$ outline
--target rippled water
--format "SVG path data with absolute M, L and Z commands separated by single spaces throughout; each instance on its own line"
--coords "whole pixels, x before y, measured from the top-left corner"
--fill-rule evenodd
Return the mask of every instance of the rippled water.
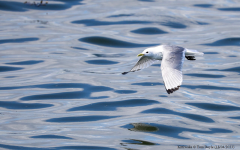
M 25 0 L 6 0 L 0 2 L 0 35 L 0 77 L 1 81 L 0 90 L 0 113 L 1 117 L 0 130 L 0 149 L 22 149 L 26 150 L 53 149 L 107 149 L 178 149 L 179 145 L 191 146 L 198 145 L 203 146 L 234 145 L 236 149 L 240 149 L 240 124 L 240 104 L 239 100 L 240 82 L 239 78 L 240 70 L 239 53 L 240 39 L 240 2 L 236 0 L 200 1 L 134 0 L 130 1 L 124 0 L 117 1 L 105 0 L 49 0 L 45 6 L 30 5 L 35 1 L 31 0 L 24 4 Z M 183 68 L 184 79 L 182 87 L 175 94 L 168 95 L 165 90 L 159 68 L 160 64 L 155 64 L 143 71 L 133 73 L 123 76 L 121 73 L 130 69 L 138 59 L 136 55 L 148 47 L 165 43 L 173 44 L 201 51 L 205 53 L 204 57 L 197 57 L 196 61 L 185 61 Z

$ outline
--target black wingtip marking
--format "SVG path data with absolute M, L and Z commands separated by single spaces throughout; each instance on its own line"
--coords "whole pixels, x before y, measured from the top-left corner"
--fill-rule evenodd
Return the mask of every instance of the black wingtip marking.
M 130 72 L 123 72 L 122 75 L 125 75 Z
M 177 86 L 177 87 L 170 89 L 166 89 L 167 93 L 169 94 L 173 93 L 173 92 L 178 90 L 180 87 L 181 86 Z
M 196 60 L 195 57 L 196 56 L 185 56 L 187 60 Z

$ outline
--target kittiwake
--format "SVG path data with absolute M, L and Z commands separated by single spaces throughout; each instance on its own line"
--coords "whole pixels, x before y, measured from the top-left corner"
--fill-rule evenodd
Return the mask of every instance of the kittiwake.
M 130 72 L 134 72 L 148 67 L 154 63 L 160 60 L 162 60 L 161 67 L 162 75 L 165 87 L 168 94 L 172 93 L 177 90 L 179 89 L 179 88 L 182 84 L 182 66 L 185 58 L 189 60 L 195 60 L 195 55 L 201 55 L 205 54 L 196 50 L 187 49 L 179 46 L 165 45 L 159 45 L 161 46 L 151 47 L 146 49 L 141 53 L 136 56 L 142 56 L 131 70 L 127 72 L 123 72 L 122 74 L 124 75 Z

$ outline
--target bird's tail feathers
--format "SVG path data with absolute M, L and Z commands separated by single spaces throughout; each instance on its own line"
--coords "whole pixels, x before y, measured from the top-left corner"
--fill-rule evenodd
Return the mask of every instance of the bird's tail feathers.
M 185 56 L 193 56 L 200 55 L 201 56 L 205 54 L 196 50 L 188 49 L 186 49 Z

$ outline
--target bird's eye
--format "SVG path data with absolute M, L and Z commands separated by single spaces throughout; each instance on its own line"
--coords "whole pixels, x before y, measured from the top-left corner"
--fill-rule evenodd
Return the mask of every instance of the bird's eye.
M 145 52 L 148 53 L 148 52 L 149 51 Z

